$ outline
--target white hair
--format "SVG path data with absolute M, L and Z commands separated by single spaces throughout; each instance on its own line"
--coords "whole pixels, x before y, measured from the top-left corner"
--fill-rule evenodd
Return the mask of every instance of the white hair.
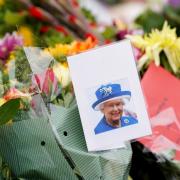
M 102 110 L 104 109 L 104 103 L 103 103 L 99 105 L 99 109 Z
M 99 105 L 99 109 L 102 110 L 104 109 L 104 103 L 109 101 L 106 101 L 102 103 Z M 122 103 L 123 103 L 123 105 L 125 105 L 125 103 L 124 100 L 121 98 L 118 99 L 121 100 Z M 110 101 L 110 100 L 109 100 Z

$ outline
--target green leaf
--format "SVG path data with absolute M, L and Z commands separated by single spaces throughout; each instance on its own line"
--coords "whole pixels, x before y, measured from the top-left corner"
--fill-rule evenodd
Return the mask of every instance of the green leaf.
M 69 107 L 72 102 L 74 98 L 75 97 L 71 94 L 73 93 L 68 92 L 64 97 L 64 105 L 66 108 Z
M 5 103 L 0 107 L 0 125 L 2 125 L 6 123 L 13 118 L 16 113 L 18 110 L 20 106 L 20 98 L 16 98 L 18 99 L 12 99 Z
M 90 10 L 89 10 L 84 7 L 82 7 L 81 10 L 83 15 L 91 22 L 96 22 L 96 18 L 95 17 Z
M 3 162 L 2 161 L 2 157 L 0 155 L 0 170 L 1 172 Z
M 167 16 L 170 21 L 173 21 L 177 23 L 178 24 L 180 24 L 180 13 L 177 11 L 179 10 L 170 6 L 165 6 L 164 8 L 164 12 L 166 16 Z
M 113 39 L 114 38 L 116 34 L 116 30 L 112 27 L 108 26 L 110 27 L 106 27 L 106 28 L 102 34 L 105 39 Z
M 24 15 L 19 13 L 14 12 L 7 10 L 5 13 L 4 20 L 6 24 L 15 26 L 18 25 L 22 24 L 22 23 L 24 20 Z
M 159 13 L 153 11 L 149 9 L 148 8 L 145 12 L 140 15 L 135 19 L 135 23 L 139 24 L 138 25 L 142 26 L 142 28 L 143 28 L 146 33 L 147 31 L 147 33 L 152 31 L 152 29 L 158 28 L 156 29 L 161 29 L 164 23 L 165 18 Z
M 24 51 L 21 47 L 20 49 L 16 50 L 14 56 L 15 54 L 15 73 L 16 79 L 20 82 L 24 84 L 27 84 L 31 82 L 31 75 L 32 73 L 29 62 L 28 61 Z
M 73 41 L 73 37 L 69 35 L 68 36 L 63 34 L 63 33 L 55 31 L 57 30 L 50 29 L 49 31 L 45 33 L 42 37 L 44 41 L 42 42 L 44 43 L 48 46 L 52 46 L 53 48 L 56 44 L 60 43 L 64 44 L 68 44 L 72 42 Z

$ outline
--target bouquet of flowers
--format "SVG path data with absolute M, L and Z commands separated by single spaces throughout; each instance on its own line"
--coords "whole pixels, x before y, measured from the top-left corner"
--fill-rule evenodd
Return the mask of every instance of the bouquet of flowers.
M 86 152 L 85 143 L 81 126 L 69 73 L 66 57 L 72 55 L 79 53 L 94 47 L 100 44 L 108 43 L 116 38 L 116 33 L 115 28 L 105 27 L 99 31 L 99 27 L 94 18 L 88 10 L 80 7 L 77 1 L 58 1 L 50 0 L 46 1 L 24 0 L 20 0 L 12 2 L 5 0 L 0 5 L 0 13 L 2 26 L 0 28 L 0 60 L 1 64 L 0 79 L 0 123 L 1 127 L 0 136 L 5 137 L 0 139 L 1 147 L 1 156 L 6 160 L 16 176 L 25 177 L 50 178 L 53 171 L 53 177 L 59 177 L 60 172 L 62 177 L 67 176 L 71 179 L 93 176 L 98 179 L 102 174 L 107 177 L 128 177 L 128 172 L 131 153 L 131 149 L 128 144 L 126 150 L 117 150 L 122 153 L 106 152 L 89 154 Z M 3 178 L 10 178 L 14 177 L 4 161 L 0 170 Z M 18 169 L 13 162 L 23 164 L 24 162 L 22 156 L 28 159 L 25 167 Z M 109 174 L 105 172 L 110 169 L 111 165 L 118 169 L 117 173 Z M 52 165 L 50 167 L 43 163 L 38 165 L 44 158 Z M 35 156 L 34 150 L 35 148 L 45 158 L 39 157 Z M 117 158 L 117 162 L 111 159 L 113 153 Z M 14 160 L 11 155 L 16 152 L 15 157 L 20 159 Z M 75 134 L 70 135 L 67 140 L 67 131 Z M 29 46 L 39 46 L 44 48 L 32 48 Z M 9 154 L 12 143 L 9 140 L 15 143 Z M 37 167 L 34 167 L 34 161 L 37 161 Z M 85 163 L 90 168 L 84 168 Z M 14 133 L 20 137 L 16 139 Z M 28 155 L 31 148 L 31 157 Z M 61 172 L 56 170 L 61 168 Z M 123 168 L 121 163 L 123 160 Z M 52 117 L 52 122 L 49 118 Z
M 142 77 L 153 61 L 157 66 L 161 66 L 169 71 L 178 78 L 179 76 L 180 60 L 180 41 L 175 28 L 171 28 L 169 21 L 164 23 L 164 19 L 160 19 L 160 26 L 150 31 L 146 31 L 146 27 L 147 23 L 143 26 L 145 33 L 141 30 L 129 28 L 127 24 L 120 20 L 115 20 L 111 26 L 100 28 L 94 17 L 87 9 L 80 7 L 77 1 L 71 0 L 66 1 L 60 0 L 57 1 L 53 0 L 44 1 L 28 0 L 20 0 L 11 2 L 10 0 L 2 0 L 0 3 L 0 23 L 2 24 L 0 28 L 0 36 L 2 37 L 0 41 L 0 125 L 9 124 L 22 120 L 31 119 L 35 119 L 45 117 L 46 112 L 42 106 L 46 105 L 48 111 L 51 111 L 49 104 L 53 104 L 54 111 L 52 113 L 56 112 L 57 107 L 70 108 L 74 108 L 75 100 L 74 94 L 69 74 L 68 66 L 66 60 L 67 56 L 76 54 L 97 46 L 98 45 L 110 43 L 114 41 L 129 38 L 133 44 L 134 52 L 138 69 Z M 66 156 L 77 176 L 81 176 L 82 172 L 86 175 L 89 173 L 80 166 L 75 167 L 70 157 L 72 156 L 79 162 L 76 156 L 79 152 L 75 152 L 70 148 L 67 154 L 67 149 L 61 147 L 62 151 Z M 66 116 L 73 120 L 79 117 L 75 109 L 73 109 L 74 114 L 69 112 L 62 114 L 62 119 Z M 23 46 L 37 46 L 44 47 L 40 50 L 34 49 L 23 48 Z M 59 133 L 63 132 L 63 138 L 67 135 L 67 131 L 60 128 L 62 124 L 58 124 L 60 131 Z M 141 25 L 141 17 L 135 21 Z M 177 23 L 175 16 L 169 16 Z M 129 168 L 129 158 L 125 163 Z M 44 146 L 45 142 L 41 140 L 41 145 Z M 169 15 L 172 15 L 172 11 L 168 10 Z M 72 143 L 63 139 L 63 142 Z M 79 167 L 84 170 L 80 173 Z M 126 150 L 127 154 L 130 156 L 130 152 Z M 4 177 L 9 177 L 4 173 Z M 50 58 L 52 62 L 48 63 Z M 59 117 L 56 113 L 56 119 Z M 9 170 L 3 172 L 11 172 Z M 150 25 L 149 29 L 153 28 Z

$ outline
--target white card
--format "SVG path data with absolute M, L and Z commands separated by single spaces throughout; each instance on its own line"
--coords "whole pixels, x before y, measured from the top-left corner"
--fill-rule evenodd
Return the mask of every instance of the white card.
M 100 47 L 74 56 L 68 57 L 68 63 L 76 97 L 82 123 L 88 151 L 106 150 L 110 149 L 123 147 L 125 141 L 141 137 L 152 133 L 146 108 L 135 63 L 131 44 L 129 40 L 123 40 L 123 41 L 106 46 Z

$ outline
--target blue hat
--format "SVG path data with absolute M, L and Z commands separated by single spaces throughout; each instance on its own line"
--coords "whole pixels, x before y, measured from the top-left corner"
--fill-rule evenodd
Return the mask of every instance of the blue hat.
M 99 106 L 103 103 L 111 100 L 118 99 L 128 100 L 129 101 L 131 96 L 131 92 L 129 91 L 122 91 L 121 88 L 120 84 L 106 84 L 108 85 L 102 85 L 100 88 L 99 87 L 95 93 L 97 98 L 97 101 L 93 103 L 92 108 L 95 110 L 99 110 Z

